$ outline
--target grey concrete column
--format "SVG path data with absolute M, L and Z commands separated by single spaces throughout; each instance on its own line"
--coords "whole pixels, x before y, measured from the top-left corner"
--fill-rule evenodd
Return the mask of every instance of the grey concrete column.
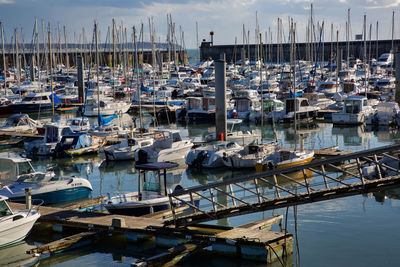
M 226 102 L 226 65 L 225 60 L 215 60 L 215 70 L 216 92 L 216 136 L 217 140 L 221 140 L 225 141 L 227 132 L 227 124 L 226 119 L 227 121 Z
M 77 58 L 78 80 L 78 91 L 79 101 L 80 103 L 84 103 L 85 99 L 85 95 L 84 78 L 84 71 L 83 60 L 82 56 L 78 56 Z

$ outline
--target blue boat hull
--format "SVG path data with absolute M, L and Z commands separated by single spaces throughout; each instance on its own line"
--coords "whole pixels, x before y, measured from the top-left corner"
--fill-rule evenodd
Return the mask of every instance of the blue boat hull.
M 90 188 L 84 187 L 80 187 L 76 188 L 72 188 L 61 190 L 44 193 L 38 194 L 33 194 L 32 192 L 32 199 L 39 199 L 44 201 L 44 205 L 53 204 L 70 201 L 82 198 L 87 198 L 91 192 Z M 25 202 L 25 196 L 23 197 L 15 197 L 9 196 L 9 199 L 14 202 L 26 203 Z
M 53 105 L 49 104 L 12 104 L 10 106 L 14 114 L 15 113 L 32 113 L 42 111 L 51 110 Z M 55 108 L 57 108 L 61 105 L 57 103 L 56 105 L 55 103 Z

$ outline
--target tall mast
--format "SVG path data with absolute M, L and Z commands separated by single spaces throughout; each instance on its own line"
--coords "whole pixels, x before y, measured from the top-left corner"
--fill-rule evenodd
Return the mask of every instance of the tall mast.
M 198 28 L 198 23 L 196 20 L 196 47 L 198 52 L 198 56 L 197 61 L 200 61 L 200 52 L 199 43 Z
M 96 20 L 94 24 L 95 44 L 95 56 L 96 72 L 97 94 L 97 102 L 98 108 L 97 106 L 98 114 L 98 124 L 100 127 L 100 98 L 99 79 L 99 64 L 98 45 L 98 32 Z
M 0 22 L 1 31 L 2 43 L 2 54 L 3 64 L 4 80 L 4 84 L 5 96 L 7 96 L 7 80 L 6 67 L 5 54 L 4 33 L 3 24 L 4 23 Z
M 52 122 L 56 121 L 55 120 L 55 116 L 54 103 L 55 98 L 53 88 L 53 83 L 52 66 L 52 58 L 51 41 L 51 33 L 50 26 L 48 30 L 48 35 L 49 51 L 50 61 L 49 59 L 50 65 L 50 81 L 52 105 Z
M 394 53 L 394 20 L 395 12 L 393 9 L 392 16 L 392 25 L 391 40 L 391 53 Z
M 21 76 L 20 72 L 21 70 L 20 65 L 19 48 L 18 35 L 18 31 L 16 27 L 15 31 L 15 35 L 16 53 L 16 59 L 17 77 L 17 82 L 20 95 L 21 98 L 20 82 Z
M 292 19 L 291 26 L 291 55 L 293 79 L 293 83 L 294 101 L 294 133 L 295 131 L 294 138 L 294 142 L 295 146 L 294 147 L 294 151 L 296 151 L 297 147 L 297 116 L 296 112 L 297 108 L 296 89 L 296 65 L 295 61 L 296 55 L 295 57 L 296 51 L 295 36 L 295 32 L 293 24 L 293 20 Z
M 36 60 L 38 71 L 38 79 L 39 85 L 41 84 L 40 67 L 40 53 L 39 48 L 40 50 L 39 41 L 39 36 L 37 26 L 37 21 L 35 17 L 35 31 L 36 39 L 35 37 L 36 43 L 36 56 L 37 60 Z
M 263 98 L 264 100 L 263 83 L 263 73 L 262 75 L 263 67 L 263 60 L 261 56 L 260 61 L 260 77 L 261 95 L 261 144 L 263 144 L 264 138 L 263 140 L 264 124 L 264 115 L 263 117 L 264 109 L 264 103 Z M 263 49 L 262 36 L 260 32 L 259 37 L 259 43 L 261 55 L 262 55 L 263 51 L 262 51 Z
M 69 53 L 68 44 L 67 37 L 66 28 L 65 26 L 63 27 L 64 35 L 65 49 L 66 59 L 67 77 L 69 73 Z
M 139 122 L 140 128 L 143 128 L 142 120 L 141 105 L 141 89 L 139 85 L 139 81 L 138 58 L 137 46 L 137 42 L 136 37 L 137 39 L 136 33 L 136 29 L 134 25 L 133 27 L 133 32 L 135 55 L 135 67 L 136 75 L 137 83 L 136 81 L 137 86 L 137 90 L 139 105 Z
M 379 37 L 378 32 L 378 20 L 376 23 L 376 59 L 379 57 L 378 52 L 378 35 Z
M 347 67 L 349 67 L 350 48 L 350 7 L 348 10 L 347 30 L 346 36 L 347 46 Z
M 113 93 L 114 101 L 115 99 L 115 74 L 116 56 L 116 44 L 115 27 L 115 21 L 113 17 L 112 22 L 112 29 L 113 47 L 113 54 L 112 58 L 113 62 L 112 67 L 113 65 L 113 84 L 112 82 Z

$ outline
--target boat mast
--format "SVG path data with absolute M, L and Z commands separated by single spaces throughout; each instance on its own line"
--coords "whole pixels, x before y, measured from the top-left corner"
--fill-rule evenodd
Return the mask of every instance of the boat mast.
M 138 60 L 137 44 L 136 35 L 136 29 L 134 25 L 133 28 L 133 33 L 135 52 L 135 65 L 136 77 L 137 83 L 136 81 L 137 89 L 137 93 L 139 104 L 139 124 L 140 128 L 143 128 L 142 122 L 141 103 L 141 89 L 139 85 L 139 79 Z
M 40 50 L 39 41 L 39 35 L 37 27 L 37 21 L 35 17 L 35 27 L 36 43 L 36 54 L 37 60 L 36 60 L 38 71 L 38 79 L 39 85 L 41 84 L 40 67 L 40 57 L 39 48 Z
M 367 70 L 368 72 L 367 63 L 367 51 L 366 32 L 366 14 L 364 14 L 363 30 L 364 44 L 363 54 L 363 58 L 365 73 L 365 79 L 364 83 L 365 87 L 365 94 L 367 98 L 367 91 L 368 87 L 367 78 Z
M 115 102 L 115 74 L 116 56 L 116 44 L 115 27 L 115 21 L 113 17 L 112 22 L 112 29 L 113 47 L 113 54 L 112 58 L 113 62 L 112 66 L 113 68 L 113 78 L 112 76 L 113 81 L 112 85 L 113 91 L 113 97 Z
M 297 147 L 297 116 L 296 112 L 297 108 L 296 89 L 296 67 L 295 60 L 296 56 L 295 55 L 296 51 L 295 42 L 295 31 L 293 23 L 293 19 L 292 18 L 291 25 L 291 61 L 292 65 L 293 81 L 294 101 L 294 146 L 294 151 L 296 151 Z
M 49 25 L 48 34 L 49 52 L 50 58 L 49 63 L 50 61 L 50 83 L 51 91 L 52 109 L 52 122 L 56 121 L 55 120 L 55 112 L 54 107 L 55 95 L 53 89 L 53 83 L 52 66 L 52 59 L 51 42 L 51 30 Z
M 4 80 L 4 84 L 5 96 L 7 96 L 7 80 L 6 69 L 5 52 L 4 35 L 3 23 L 1 21 L 0 24 L 1 29 L 2 45 L 2 54 L 3 64 Z
M 392 16 L 392 25 L 391 40 L 391 53 L 394 53 L 394 20 L 395 12 L 393 9 Z
M 347 47 L 347 68 L 349 67 L 350 63 L 350 9 L 351 8 L 347 9 L 347 31 L 346 35 Z
M 263 89 L 263 73 L 262 75 L 263 67 L 263 60 L 261 56 L 260 59 L 260 77 L 261 95 L 261 144 L 263 144 L 264 138 L 263 140 L 264 124 L 264 103 L 263 98 L 264 100 Z M 263 51 L 262 36 L 261 32 L 260 34 L 259 32 L 259 40 L 260 52 L 262 56 Z
M 16 60 L 17 76 L 18 92 L 19 90 L 20 98 L 21 98 L 20 82 L 21 77 L 20 76 L 20 67 L 19 52 L 18 35 L 18 31 L 16 27 L 15 32 L 15 36 L 16 54 Z
M 97 94 L 97 102 L 98 108 L 97 106 L 98 114 L 98 124 L 100 127 L 100 98 L 99 79 L 99 64 L 98 45 L 98 32 L 96 20 L 94 24 L 95 46 L 95 53 L 96 55 L 95 60 L 96 68 L 96 72 Z

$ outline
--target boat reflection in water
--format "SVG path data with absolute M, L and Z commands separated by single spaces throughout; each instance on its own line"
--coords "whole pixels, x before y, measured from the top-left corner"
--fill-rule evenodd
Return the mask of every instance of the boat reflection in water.
M 0 249 L 0 266 L 30 266 L 34 264 L 38 261 L 39 257 L 33 257 L 33 255 L 31 254 L 27 254 L 26 251 L 30 251 L 29 250 L 37 247 L 32 243 L 29 243 L 25 241 L 22 241 L 22 242 L 15 244 L 12 246 L 7 247 L 3 248 Z

